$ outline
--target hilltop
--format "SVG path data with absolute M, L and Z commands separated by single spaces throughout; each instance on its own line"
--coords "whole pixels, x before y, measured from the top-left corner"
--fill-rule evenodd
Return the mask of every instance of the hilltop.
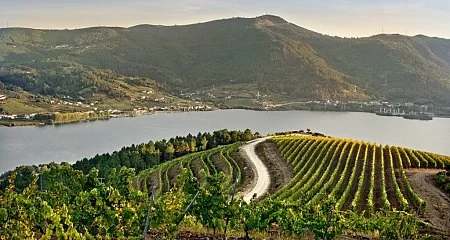
M 63 92 L 74 97 L 84 94 L 87 87 L 95 93 L 108 85 L 120 86 L 122 81 L 108 80 L 97 82 L 82 74 L 69 82 L 60 80 L 66 78 L 59 68 L 66 65 L 75 66 L 82 71 L 107 71 L 120 76 L 148 79 L 158 85 L 164 93 L 198 101 L 211 101 L 219 105 L 236 106 L 254 106 L 258 95 L 260 101 L 277 102 L 316 100 L 359 100 L 363 101 L 376 99 L 400 102 L 416 102 L 446 106 L 450 106 L 450 40 L 420 35 L 416 36 L 390 35 L 385 34 L 362 38 L 344 38 L 328 36 L 294 25 L 277 16 L 267 15 L 254 18 L 234 18 L 181 26 L 140 25 L 128 28 L 99 27 L 71 30 L 43 30 L 16 28 L 0 29 L 0 65 L 2 72 L 0 88 L 12 90 L 18 87 L 33 94 L 54 95 Z M 30 68 L 37 73 L 31 81 L 10 73 L 4 75 L 5 69 L 16 69 L 24 67 Z M 121 99 L 116 96 L 107 96 L 108 99 Z M 51 78 L 46 75 L 49 71 L 54 73 Z M 135 85 L 144 85 L 149 82 L 144 81 Z

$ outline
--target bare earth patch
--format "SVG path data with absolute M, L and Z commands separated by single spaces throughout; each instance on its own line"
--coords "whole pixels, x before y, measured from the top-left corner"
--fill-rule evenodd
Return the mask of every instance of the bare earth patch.
M 405 171 L 413 188 L 419 195 L 422 199 L 426 201 L 427 206 L 423 217 L 430 223 L 432 229 L 445 236 L 450 237 L 450 198 L 434 186 L 432 179 L 433 175 L 443 170 L 435 169 L 405 169 Z
M 245 156 L 245 154 L 242 150 L 240 147 L 237 151 L 231 153 L 229 156 L 235 160 L 241 171 L 241 183 L 239 184 L 238 191 L 239 193 L 236 195 L 241 196 L 246 192 L 251 189 L 255 180 L 255 173 L 252 167 L 251 163 L 249 163 Z
M 293 173 L 291 165 L 286 162 L 280 155 L 275 143 L 269 141 L 265 141 L 258 144 L 255 150 L 258 156 L 268 169 L 271 180 L 270 185 L 268 191 L 269 195 L 274 193 L 289 182 L 293 178 Z

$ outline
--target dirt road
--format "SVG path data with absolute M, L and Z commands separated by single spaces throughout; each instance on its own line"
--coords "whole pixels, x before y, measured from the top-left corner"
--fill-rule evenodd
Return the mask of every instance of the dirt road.
M 252 164 L 255 171 L 255 181 L 253 182 L 253 186 L 249 191 L 245 193 L 244 198 L 245 202 L 249 202 L 255 193 L 257 197 L 262 196 L 266 193 L 269 188 L 270 184 L 270 176 L 267 168 L 261 160 L 257 155 L 255 151 L 255 146 L 259 143 L 265 141 L 267 137 L 265 138 L 260 138 L 249 142 L 242 147 L 242 149 L 245 153 Z
M 412 187 L 419 195 L 422 199 L 426 201 L 427 206 L 424 214 L 424 218 L 429 221 L 431 227 L 446 235 L 450 235 L 450 198 L 434 186 L 432 182 L 432 176 L 443 170 L 429 169 L 404 169 L 407 175 Z

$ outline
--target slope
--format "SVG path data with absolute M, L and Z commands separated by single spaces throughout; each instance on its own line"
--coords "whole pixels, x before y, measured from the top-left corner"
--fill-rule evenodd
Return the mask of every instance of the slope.
M 446 105 L 450 104 L 450 60 L 448 56 L 450 40 L 430 38 L 423 36 L 380 35 L 366 38 L 351 39 L 326 36 L 294 25 L 277 16 L 267 15 L 255 18 L 234 18 L 181 26 L 167 26 L 141 25 L 129 28 L 108 28 L 104 27 L 67 30 L 0 29 L 0 62 L 2 66 L 37 66 L 48 61 L 72 62 L 99 69 L 108 69 L 127 76 L 139 76 L 153 79 L 164 86 L 167 91 L 174 93 L 217 90 L 211 92 L 217 95 L 224 92 L 235 97 L 254 99 L 258 91 L 275 101 L 326 99 L 345 100 L 365 100 L 375 98 L 396 101 L 416 101 Z

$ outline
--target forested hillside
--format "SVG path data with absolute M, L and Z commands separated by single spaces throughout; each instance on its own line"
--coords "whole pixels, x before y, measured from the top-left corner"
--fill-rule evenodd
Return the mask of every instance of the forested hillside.
M 423 36 L 379 35 L 363 38 L 343 38 L 324 35 L 299 27 L 275 16 L 267 15 L 255 18 L 235 18 L 182 26 L 167 26 L 141 25 L 128 28 L 116 28 L 98 27 L 85 29 L 65 30 L 0 29 L 0 65 L 2 69 L 23 66 L 29 67 L 36 70 L 34 81 L 26 84 L 9 75 L 3 76 L 0 80 L 4 85 L 11 85 L 42 94 L 51 94 L 67 92 L 85 94 L 88 88 L 97 91 L 116 88 L 127 80 L 114 81 L 111 77 L 103 81 L 87 81 L 90 76 L 73 77 L 69 83 L 62 80 L 66 77 L 60 69 L 62 65 L 77 66 L 94 72 L 105 68 L 115 74 L 154 80 L 170 93 L 177 94 L 202 90 L 218 95 L 222 93 L 238 98 L 255 97 L 259 92 L 270 100 L 314 100 L 318 99 L 351 100 L 383 99 L 395 101 L 418 101 L 443 105 L 450 105 L 450 40 Z M 144 79 L 136 85 L 153 84 Z M 49 76 L 49 68 L 57 73 Z

